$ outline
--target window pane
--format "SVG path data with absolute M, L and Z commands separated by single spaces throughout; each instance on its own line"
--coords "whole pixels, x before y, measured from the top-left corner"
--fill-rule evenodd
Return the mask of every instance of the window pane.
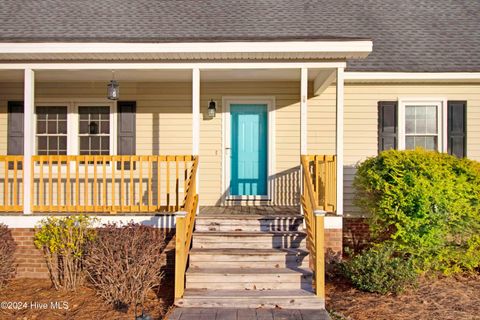
M 406 139 L 405 143 L 405 147 L 407 150 L 411 150 L 415 149 L 415 137 L 411 136 L 407 136 Z
M 42 137 L 37 137 L 37 146 L 38 150 L 47 150 L 48 144 L 47 137 L 45 136 L 40 136 Z
M 63 136 L 59 137 L 59 149 L 64 150 L 68 149 L 67 148 L 67 138 L 66 136 Z
M 45 134 L 46 132 L 46 121 L 40 120 L 41 121 L 37 121 L 37 134 Z
M 47 124 L 47 133 L 50 134 L 56 134 L 57 132 L 57 122 L 55 121 L 48 121 Z
M 88 150 L 89 148 L 89 137 L 80 137 L 80 149 L 83 150 Z
M 67 121 L 65 120 L 60 120 L 58 123 L 58 133 L 61 134 L 67 134 Z
M 107 150 L 108 152 L 109 148 L 109 141 L 110 141 L 109 137 L 101 137 L 101 149 L 103 150 Z
M 49 136 L 48 139 L 48 148 L 49 152 L 56 152 L 58 149 L 58 137 L 54 136 Z
M 90 137 L 90 146 L 91 150 L 99 150 L 100 148 L 100 137 L 96 136 L 97 137 L 94 136 Z
M 425 134 L 426 132 L 426 122 L 425 118 L 416 118 L 415 123 L 415 133 L 418 134 Z
M 415 120 L 413 119 L 408 119 L 407 117 L 406 122 L 406 128 L 405 130 L 406 134 L 414 134 L 415 132 Z
M 425 149 L 430 150 L 436 150 L 437 148 L 436 137 L 426 137 L 425 140 Z
M 79 124 L 79 133 L 82 134 L 88 134 L 89 132 L 89 125 L 88 127 L 89 122 L 87 121 L 83 121 L 81 120 Z
M 110 125 L 109 121 L 101 121 L 100 126 L 100 133 L 105 134 L 109 134 L 110 130 L 109 125 L 110 127 Z

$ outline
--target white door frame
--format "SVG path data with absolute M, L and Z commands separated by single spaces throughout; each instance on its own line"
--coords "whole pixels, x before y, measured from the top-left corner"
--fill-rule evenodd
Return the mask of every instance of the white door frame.
M 273 176 L 275 172 L 275 100 L 275 96 L 224 96 L 222 99 L 222 182 L 222 198 L 229 200 L 272 200 L 274 185 L 274 181 Z M 267 195 L 257 196 L 230 196 L 230 176 L 231 160 L 230 162 L 231 149 L 230 104 L 267 104 L 268 118 L 267 122 L 268 130 L 268 136 L 267 141 L 268 149 L 267 158 L 268 156 L 267 167 Z

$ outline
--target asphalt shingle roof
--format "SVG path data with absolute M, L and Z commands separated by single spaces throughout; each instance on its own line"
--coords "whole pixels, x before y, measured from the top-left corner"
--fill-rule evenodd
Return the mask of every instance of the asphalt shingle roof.
M 0 42 L 74 41 L 97 42 L 156 42 L 260 40 L 313 40 L 351 37 L 373 39 L 374 50 L 367 59 L 348 62 L 349 70 L 358 71 L 451 72 L 480 71 L 480 0 L 74 0 L 0 0 Z

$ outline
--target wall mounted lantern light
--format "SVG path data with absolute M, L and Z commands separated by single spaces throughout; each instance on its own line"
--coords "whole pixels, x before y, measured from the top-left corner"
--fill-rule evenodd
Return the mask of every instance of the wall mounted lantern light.
M 211 101 L 209 103 L 208 110 L 207 108 L 207 113 L 210 118 L 214 118 L 216 115 L 216 103 L 212 98 Z
M 89 123 L 89 134 L 98 134 L 98 124 L 95 122 L 93 121 Z
M 118 100 L 119 98 L 119 86 L 118 82 L 114 79 L 114 73 L 112 70 L 112 79 L 108 85 L 107 88 L 107 98 L 110 100 Z

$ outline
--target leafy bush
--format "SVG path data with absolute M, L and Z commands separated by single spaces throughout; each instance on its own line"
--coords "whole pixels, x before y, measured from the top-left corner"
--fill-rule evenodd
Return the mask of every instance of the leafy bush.
M 357 192 L 356 203 L 370 214 L 369 222 L 373 237 L 377 243 L 391 238 L 399 250 L 412 256 L 416 268 L 421 271 L 440 270 L 447 274 L 463 271 L 469 271 L 480 267 L 480 163 L 465 159 L 461 159 L 445 154 L 418 149 L 414 151 L 397 151 L 393 150 L 382 152 L 379 156 L 368 159 L 359 165 L 354 184 Z
M 346 277 L 358 288 L 365 291 L 383 294 L 390 293 L 400 294 L 407 287 L 416 284 L 417 274 L 414 269 L 412 260 L 401 255 L 396 255 L 394 246 L 389 243 L 383 244 L 366 250 L 362 253 L 354 256 L 349 260 L 347 260 L 341 264 L 341 269 Z
M 3 287 L 6 283 L 14 274 L 16 269 L 14 255 L 16 245 L 14 241 L 10 231 L 6 225 L 0 224 L 0 287 Z
M 144 304 L 147 292 L 159 285 L 163 275 L 160 270 L 164 263 L 160 256 L 165 247 L 164 234 L 156 228 L 133 223 L 122 226 L 114 224 L 108 224 L 98 230 L 98 236 L 91 245 L 86 263 L 87 273 L 97 292 L 106 302 L 120 309 L 128 309 L 131 305 L 135 306 Z
M 95 237 L 95 230 L 91 228 L 94 221 L 95 220 L 87 216 L 79 215 L 81 216 L 53 217 L 49 217 L 40 222 L 34 237 L 34 242 L 36 247 L 43 250 L 44 255 L 49 272 L 51 281 L 56 289 L 70 290 L 74 290 L 83 282 L 83 264 L 87 246 Z

